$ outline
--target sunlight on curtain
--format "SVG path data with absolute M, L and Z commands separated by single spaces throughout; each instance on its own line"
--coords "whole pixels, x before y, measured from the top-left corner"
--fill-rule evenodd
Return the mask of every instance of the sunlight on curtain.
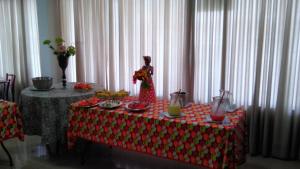
M 13 64 L 13 57 L 9 57 L 9 56 L 13 56 L 13 52 L 11 49 L 11 45 L 13 45 L 12 38 L 13 40 L 12 34 L 12 30 L 11 25 L 12 19 L 11 14 L 12 12 L 10 6 L 13 4 L 7 1 L 1 1 L 0 4 L 0 15 L 2 19 L 0 20 L 0 24 L 4 26 L 1 28 L 0 37 L 1 38 L 0 43 L 0 47 L 1 51 L 0 56 L 0 61 L 1 65 L 0 70 L 0 77 L 4 78 L 6 72 L 13 72 L 13 68 L 12 66 L 8 66 Z M 17 24 L 16 27 L 18 26 Z
M 168 97 L 169 93 L 185 87 L 181 80 L 185 73 L 183 64 L 187 49 L 186 44 L 187 35 L 186 25 L 187 1 L 174 0 L 174 1 L 149 0 L 137 1 L 119 1 L 115 0 L 111 1 L 104 0 L 100 1 L 82 1 L 78 0 L 75 6 L 77 34 L 77 44 L 79 48 L 82 67 L 78 69 L 80 72 L 79 79 L 86 81 L 96 82 L 105 87 L 114 90 L 125 89 L 131 91 L 132 94 L 137 94 L 139 90 L 139 84 L 135 85 L 132 82 L 132 76 L 135 70 L 139 69 L 143 63 L 142 56 L 147 55 L 152 56 L 152 64 L 155 69 L 154 76 L 154 80 L 158 96 Z
M 142 56 L 149 55 L 152 57 L 152 63 L 155 69 L 154 75 L 154 79 L 157 95 L 168 97 L 169 93 L 173 92 L 184 87 L 181 80 L 184 75 L 183 65 L 182 65 L 185 55 L 185 51 L 188 50 L 184 47 L 186 35 L 186 1 L 175 1 L 147 0 L 145 1 L 123 1 L 120 3 L 122 11 L 120 24 L 122 22 L 121 30 L 122 28 L 126 31 L 119 30 L 124 33 L 121 41 L 125 43 L 121 43 L 123 49 L 120 53 L 120 58 L 124 58 L 125 62 L 119 62 L 124 65 L 120 67 L 128 74 L 121 76 L 120 83 L 123 83 L 125 88 L 129 87 L 131 91 L 138 93 L 139 85 L 132 85 L 131 77 L 134 71 L 140 68 L 143 63 Z M 130 60 L 133 60 L 133 65 L 130 64 Z M 124 53 L 125 57 L 121 57 Z
M 285 69 L 285 66 L 282 67 L 280 64 L 285 56 L 283 52 L 285 34 L 284 36 L 284 30 L 287 25 L 285 23 L 288 18 L 286 18 L 287 10 L 287 1 L 281 0 L 277 1 L 266 1 L 266 7 L 267 5 L 266 11 L 264 23 L 265 23 L 264 28 L 264 36 L 262 56 L 261 72 L 260 91 L 260 98 L 259 103 L 263 108 L 268 107 L 275 108 L 278 97 L 283 97 L 277 95 L 279 87 L 279 81 L 281 69 Z
M 109 1 L 97 1 L 99 0 L 89 1 L 79 0 L 75 2 L 75 31 L 77 51 L 77 76 L 79 81 L 93 82 L 97 82 L 101 86 L 107 87 L 108 62 L 109 54 L 109 43 L 108 39 L 109 35 L 109 12 L 108 5 Z
M 281 83 L 279 87 L 279 93 L 276 104 L 277 109 L 275 121 L 275 125 L 272 148 L 272 154 L 276 156 L 276 157 L 294 159 L 300 159 L 299 151 L 300 129 L 300 101 L 299 97 L 300 91 L 299 87 L 300 85 L 300 77 L 299 73 L 300 61 L 300 54 L 299 50 L 300 44 L 299 30 L 300 26 L 300 16 L 299 12 L 300 8 L 300 4 L 298 0 L 284 1 L 282 0 L 277 2 L 274 8 L 280 11 L 281 15 L 275 14 L 276 18 L 282 18 L 281 25 L 278 24 L 278 29 L 281 28 L 280 30 L 284 29 L 284 37 L 282 47 L 282 62 L 280 67 L 282 72 L 279 79 Z
M 296 111 L 299 115 L 297 116 L 300 116 L 300 68 L 300 18 L 300 2 L 296 0 L 293 0 L 292 7 L 291 23 L 290 36 L 289 43 L 291 44 L 289 49 L 288 58 L 289 75 L 287 77 L 291 78 L 291 83 L 286 87 L 290 90 L 288 90 L 288 94 L 290 97 L 289 101 L 291 102 L 291 109 Z
M 290 26 L 287 23 L 287 3 L 290 1 L 278 0 L 271 0 L 265 1 L 259 0 L 255 0 L 251 2 L 247 1 L 229 1 L 228 6 L 227 36 L 226 47 L 226 69 L 225 88 L 232 91 L 234 102 L 239 105 L 250 106 L 253 104 L 253 100 L 255 96 L 255 86 L 258 90 L 258 105 L 262 108 L 270 108 L 275 109 L 279 101 L 279 104 L 284 96 L 279 95 L 279 83 L 282 79 L 287 82 L 291 82 L 289 89 L 296 90 L 293 87 L 297 81 L 296 79 L 297 74 L 291 72 L 291 76 L 296 76 L 292 78 L 289 75 L 285 80 L 280 77 L 282 71 L 284 71 L 288 67 L 285 65 L 281 65 L 283 60 L 288 58 L 283 49 L 290 47 L 285 45 L 285 39 L 287 36 L 284 30 Z M 295 59 L 287 65 L 291 65 L 290 69 L 297 72 L 295 67 L 292 65 L 297 65 L 296 52 L 292 54 L 290 52 L 290 59 Z M 290 39 L 290 45 L 295 46 L 297 38 L 297 33 L 295 33 L 295 38 Z M 290 23 L 298 23 L 294 15 L 294 20 Z M 293 93 L 289 93 L 289 96 L 295 95 Z
M 61 27 L 61 31 L 62 37 L 65 41 L 67 46 L 71 45 L 75 45 L 76 48 L 75 41 L 75 34 L 74 15 L 74 4 L 73 0 L 61 0 L 59 1 L 60 5 L 60 11 Z M 76 55 L 69 58 L 69 62 L 68 66 L 66 70 L 67 81 L 71 82 L 75 82 L 77 81 L 76 74 Z
M 29 74 L 33 77 L 40 76 L 41 72 L 40 63 L 40 56 L 39 37 L 37 11 L 36 0 L 23 0 L 23 7 L 24 21 L 25 35 L 26 41 L 25 39 L 26 46 L 27 66 L 27 70 Z M 19 24 L 21 23 L 23 22 L 19 22 Z M 16 41 L 19 39 L 15 39 Z M 15 64 L 17 63 L 16 61 Z
M 299 94 L 300 79 L 299 70 L 300 64 L 299 43 L 299 28 L 300 24 L 299 5 L 299 1 L 295 0 L 269 0 L 239 1 L 228 1 L 227 33 L 226 50 L 225 88 L 233 92 L 234 103 L 250 108 L 248 115 L 251 115 L 250 134 L 251 153 L 255 153 L 260 152 L 264 155 L 271 155 L 275 157 L 292 159 L 299 158 L 299 141 L 300 137 L 299 132 L 300 123 Z
M 40 64 L 39 46 L 38 31 L 37 15 L 36 2 L 35 0 L 13 0 L 9 1 L 0 1 L 0 23 L 1 27 L 0 36 L 0 77 L 4 77 L 6 73 L 11 73 L 16 74 L 17 80 L 17 88 L 21 83 L 23 87 L 24 86 L 31 82 L 32 77 L 40 76 L 41 73 Z
M 247 106 L 252 104 L 254 93 L 255 82 L 256 74 L 257 58 L 262 56 L 258 56 L 259 34 L 259 21 L 261 6 L 261 0 L 256 0 L 254 1 L 228 1 L 227 22 L 227 29 L 226 36 L 227 34 L 226 49 L 225 88 L 227 90 L 231 91 L 233 96 L 233 102 L 239 105 L 243 105 Z
M 196 6 L 195 11 L 196 10 L 194 19 L 195 21 L 194 30 L 195 28 L 195 55 L 194 94 L 194 100 L 206 103 L 210 102 L 212 97 L 218 95 L 221 88 L 221 82 L 222 60 L 222 52 L 224 17 L 224 1 L 212 0 L 197 0 L 195 6 Z

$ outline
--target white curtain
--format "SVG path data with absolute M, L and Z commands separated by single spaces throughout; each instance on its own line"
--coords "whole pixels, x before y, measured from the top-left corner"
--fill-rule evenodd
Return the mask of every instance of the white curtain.
M 31 82 L 31 78 L 36 76 L 40 76 L 40 67 L 39 44 L 38 31 L 36 1 L 34 0 L 0 0 L 0 23 L 1 27 L 0 36 L 0 78 L 5 78 L 6 73 L 15 74 L 16 78 L 17 88 L 25 87 L 29 83 Z
M 248 113 L 250 129 L 250 152 L 254 154 L 258 153 L 275 156 L 281 158 L 300 159 L 300 101 L 299 97 L 300 75 L 299 71 L 300 63 L 300 2 L 296 0 L 202 0 L 189 1 L 185 0 L 110 0 L 74 0 L 75 35 L 77 50 L 77 76 L 80 81 L 87 81 L 96 82 L 109 89 L 116 90 L 124 88 L 134 94 L 138 94 L 138 85 L 133 85 L 131 79 L 133 72 L 143 64 L 142 55 L 152 55 L 152 63 L 155 68 L 154 77 L 156 90 L 159 97 L 168 97 L 169 93 L 181 88 L 190 92 L 194 101 L 204 103 L 210 102 L 211 97 L 218 94 L 220 87 L 232 91 L 232 101 L 239 106 L 244 106 Z
M 195 2 L 194 31 L 194 48 L 193 46 L 195 63 L 194 70 L 194 100 L 206 103 L 210 102 L 212 97 L 218 95 L 221 88 L 222 63 L 223 61 L 222 52 L 223 38 L 224 16 L 224 6 L 225 2 L 216 0 L 199 0 Z
M 67 46 L 72 45 L 76 47 L 75 42 L 75 34 L 74 15 L 73 0 L 59 0 L 58 2 L 60 18 L 60 24 L 61 36 L 65 41 Z M 66 75 L 68 83 L 69 82 L 75 82 L 77 81 L 76 72 L 76 55 L 69 58 L 69 62 L 68 66 L 66 70 Z
M 248 109 L 251 122 L 250 125 L 250 149 L 252 153 L 262 153 L 265 155 L 271 155 L 282 158 L 300 159 L 300 109 L 296 105 L 300 104 L 298 96 L 300 83 L 299 75 L 300 57 L 298 48 L 299 44 L 299 31 L 295 31 L 299 28 L 300 20 L 299 9 L 299 1 L 295 0 L 267 0 L 241 1 L 233 0 L 227 2 L 227 9 L 226 35 L 226 54 L 224 57 L 226 61 L 225 76 L 225 88 L 232 91 L 234 100 L 238 105 L 244 105 Z
M 186 75 L 184 70 L 186 66 L 181 63 L 185 63 L 185 57 L 188 53 L 187 38 L 188 33 L 187 18 L 188 1 L 176 0 L 169 1 L 155 0 L 136 1 L 100 0 L 90 0 L 88 1 L 80 0 L 75 1 L 76 35 L 76 44 L 78 48 L 78 60 L 81 64 L 78 67 L 78 77 L 80 81 L 85 81 L 96 82 L 109 89 L 115 90 L 124 89 L 129 90 L 133 94 L 137 94 L 139 89 L 139 85 L 133 85 L 132 80 L 133 73 L 142 66 L 143 62 L 142 56 L 149 55 L 152 57 L 152 64 L 155 68 L 154 79 L 157 95 L 167 97 L 169 93 L 186 87 L 183 80 Z

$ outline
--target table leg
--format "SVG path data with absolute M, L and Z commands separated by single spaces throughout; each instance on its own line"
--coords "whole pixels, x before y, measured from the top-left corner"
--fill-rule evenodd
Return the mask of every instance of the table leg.
M 87 153 L 90 148 L 91 142 L 89 141 L 87 141 L 84 146 L 83 150 L 81 154 L 81 165 L 84 165 L 86 161 L 86 157 Z
M 61 144 L 60 140 L 57 140 L 56 145 L 56 154 L 59 158 L 60 154 L 60 150 L 62 150 L 60 148 Z
M 13 163 L 12 158 L 9 152 L 6 148 L 4 144 L 3 143 L 2 141 L 1 144 L 1 145 L 3 149 L 9 158 L 10 164 L 10 166 L 13 166 Z
M 47 152 L 50 157 L 54 156 L 53 155 L 53 154 L 50 144 L 47 143 L 46 146 Z
M 60 156 L 61 148 L 60 150 L 61 142 L 60 140 L 57 140 L 56 143 L 47 143 L 46 146 L 47 151 L 49 156 L 52 157 L 58 157 Z

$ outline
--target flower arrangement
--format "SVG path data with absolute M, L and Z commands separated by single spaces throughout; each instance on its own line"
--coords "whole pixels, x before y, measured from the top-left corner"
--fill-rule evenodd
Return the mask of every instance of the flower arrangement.
M 76 52 L 76 51 L 75 47 L 71 45 L 69 46 L 65 46 L 65 42 L 63 38 L 59 37 L 58 37 L 55 39 L 56 47 L 55 47 L 51 45 L 51 41 L 49 40 L 44 40 L 43 43 L 44 45 L 48 45 L 50 49 L 54 51 L 54 55 L 59 56 L 66 56 L 64 57 L 74 56 Z
M 58 37 L 55 39 L 56 47 L 52 46 L 50 40 L 46 40 L 42 43 L 45 45 L 48 45 L 50 49 L 54 51 L 53 53 L 57 56 L 58 62 L 59 65 L 62 70 L 62 79 L 63 87 L 65 87 L 67 86 L 66 82 L 67 83 L 65 71 L 68 65 L 68 58 L 75 55 L 76 51 L 75 47 L 71 45 L 72 46 L 65 46 L 64 42 L 66 41 L 60 37 Z
M 133 76 L 133 83 L 136 84 L 137 80 L 138 80 L 142 81 L 141 86 L 144 88 L 149 88 L 149 83 L 148 85 L 147 81 L 149 78 L 147 70 L 143 69 L 141 69 L 137 71 L 136 70 Z

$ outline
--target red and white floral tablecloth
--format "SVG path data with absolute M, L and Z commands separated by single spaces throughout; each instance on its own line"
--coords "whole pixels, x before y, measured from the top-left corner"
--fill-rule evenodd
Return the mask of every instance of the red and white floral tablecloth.
M 12 102 L 4 101 L 0 101 L 0 142 L 2 142 L 8 139 L 17 137 L 18 138 L 23 141 L 24 139 L 23 127 L 22 122 L 21 115 L 18 108 L 17 104 Z
M 122 148 L 126 150 L 141 152 L 160 157 L 179 161 L 214 169 L 224 169 L 228 168 L 233 169 L 239 164 L 245 161 L 247 137 L 246 126 L 245 128 L 246 118 L 245 111 L 241 109 L 226 115 L 230 122 L 226 125 L 218 124 L 204 121 L 211 111 L 210 105 L 193 104 L 189 107 L 182 110 L 186 116 L 175 119 L 170 119 L 159 114 L 167 110 L 168 104 L 168 100 L 157 100 L 146 113 L 135 113 L 127 112 L 123 107 L 112 110 L 106 110 L 96 107 L 87 109 L 79 106 L 79 102 L 72 104 L 71 109 L 68 115 L 69 124 L 68 133 L 68 144 L 70 149 L 75 143 L 77 138 L 81 138 L 92 141 L 96 143 L 101 143 Z M 125 102 L 138 99 L 133 97 L 129 97 L 122 100 Z

